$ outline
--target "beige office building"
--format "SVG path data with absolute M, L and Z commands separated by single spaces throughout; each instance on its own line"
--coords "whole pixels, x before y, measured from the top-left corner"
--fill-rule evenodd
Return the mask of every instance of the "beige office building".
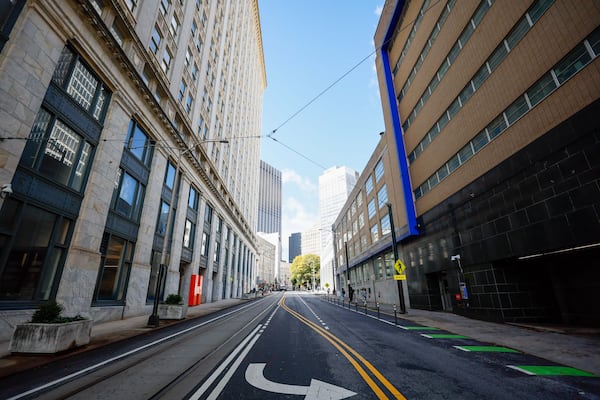
M 600 6 L 597 1 L 539 0 L 515 1 L 489 0 L 407 1 L 387 0 L 375 35 L 376 61 L 386 125 L 385 145 L 392 169 L 387 177 L 394 182 L 393 210 L 400 258 L 407 267 L 407 300 L 413 308 L 449 310 L 476 317 L 506 321 L 550 321 L 574 324 L 598 325 L 600 321 L 594 293 L 600 288 L 600 271 L 594 267 L 600 254 L 600 120 L 597 116 L 600 111 Z M 366 250 L 337 269 L 341 276 L 360 265 L 379 256 Z
M 80 314 L 101 321 L 151 313 L 155 297 L 179 292 L 192 306 L 196 301 L 209 302 L 242 295 L 251 289 L 256 275 L 256 221 L 262 101 L 266 83 L 258 5 L 256 0 L 152 0 L 89 0 L 43 1 L 12 1 L 1 26 L 3 36 L 0 61 L 0 184 L 11 185 L 12 193 L 4 193 L 0 202 L 0 338 L 8 337 L 14 324 L 27 319 L 40 302 L 55 299 L 65 306 L 65 315 Z

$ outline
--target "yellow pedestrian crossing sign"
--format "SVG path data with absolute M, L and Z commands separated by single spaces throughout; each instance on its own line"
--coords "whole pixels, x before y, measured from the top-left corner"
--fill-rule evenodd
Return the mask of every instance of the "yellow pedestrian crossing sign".
M 398 259 L 395 264 L 394 267 L 398 274 L 404 274 L 406 267 L 400 259 Z
M 406 280 L 406 275 L 405 273 L 406 267 L 400 259 L 398 259 L 395 264 L 394 269 L 398 273 L 394 275 L 394 280 Z

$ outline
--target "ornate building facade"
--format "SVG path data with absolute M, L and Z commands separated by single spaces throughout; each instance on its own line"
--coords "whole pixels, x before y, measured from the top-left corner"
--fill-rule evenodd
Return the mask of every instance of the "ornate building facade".
M 0 55 L 0 182 L 13 190 L 0 200 L 0 335 L 9 336 L 14 324 L 27 319 L 40 302 L 54 299 L 65 306 L 67 315 L 81 314 L 100 321 L 150 313 L 155 296 L 179 292 L 186 299 L 191 291 L 204 302 L 239 296 L 250 290 L 254 280 L 256 253 L 256 219 L 262 100 L 266 79 L 257 1 L 131 0 L 70 0 L 66 1 L 28 1 L 13 12 L 11 28 Z

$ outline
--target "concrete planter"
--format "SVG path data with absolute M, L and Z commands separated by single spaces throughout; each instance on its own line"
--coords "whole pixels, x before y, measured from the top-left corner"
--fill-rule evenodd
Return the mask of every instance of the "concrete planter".
M 180 320 L 185 318 L 185 314 L 184 305 L 163 304 L 159 304 L 158 309 L 158 314 L 160 319 L 165 319 Z
M 85 345 L 89 343 L 93 321 L 89 319 L 85 320 L 54 324 L 46 323 L 27 323 L 17 325 L 10 342 L 9 350 L 14 353 L 32 353 L 49 354 L 56 353 L 73 348 Z

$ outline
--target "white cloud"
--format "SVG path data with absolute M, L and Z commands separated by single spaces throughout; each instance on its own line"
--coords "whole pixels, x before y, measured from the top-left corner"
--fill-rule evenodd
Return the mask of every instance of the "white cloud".
M 292 233 L 305 231 L 311 228 L 319 220 L 318 215 L 310 212 L 306 209 L 302 202 L 292 197 L 290 197 L 285 200 L 285 204 L 283 206 L 283 225 L 285 226 L 285 230 L 289 232 L 288 235 Z
M 307 192 L 316 192 L 317 188 L 316 184 L 312 183 L 309 178 L 303 177 L 299 175 L 296 171 L 288 169 L 282 169 L 282 184 L 291 183 L 296 184 L 302 191 Z
M 318 210 L 318 194 L 317 185 L 307 177 L 304 177 L 294 170 L 290 169 L 282 169 L 283 200 L 282 205 L 282 257 L 288 260 L 288 244 L 289 236 L 293 233 L 305 231 L 309 229 L 317 223 L 319 219 Z
M 282 234 L 282 257 L 287 260 L 289 252 L 288 244 L 289 236 L 293 233 L 305 231 L 314 226 L 318 221 L 318 215 L 308 211 L 302 202 L 293 197 L 289 197 L 284 200 L 282 215 L 283 213 L 282 222 L 283 231 Z
M 381 16 L 382 11 L 383 9 L 383 5 L 380 5 L 376 7 L 375 12 L 374 10 L 375 15 L 380 16 Z

